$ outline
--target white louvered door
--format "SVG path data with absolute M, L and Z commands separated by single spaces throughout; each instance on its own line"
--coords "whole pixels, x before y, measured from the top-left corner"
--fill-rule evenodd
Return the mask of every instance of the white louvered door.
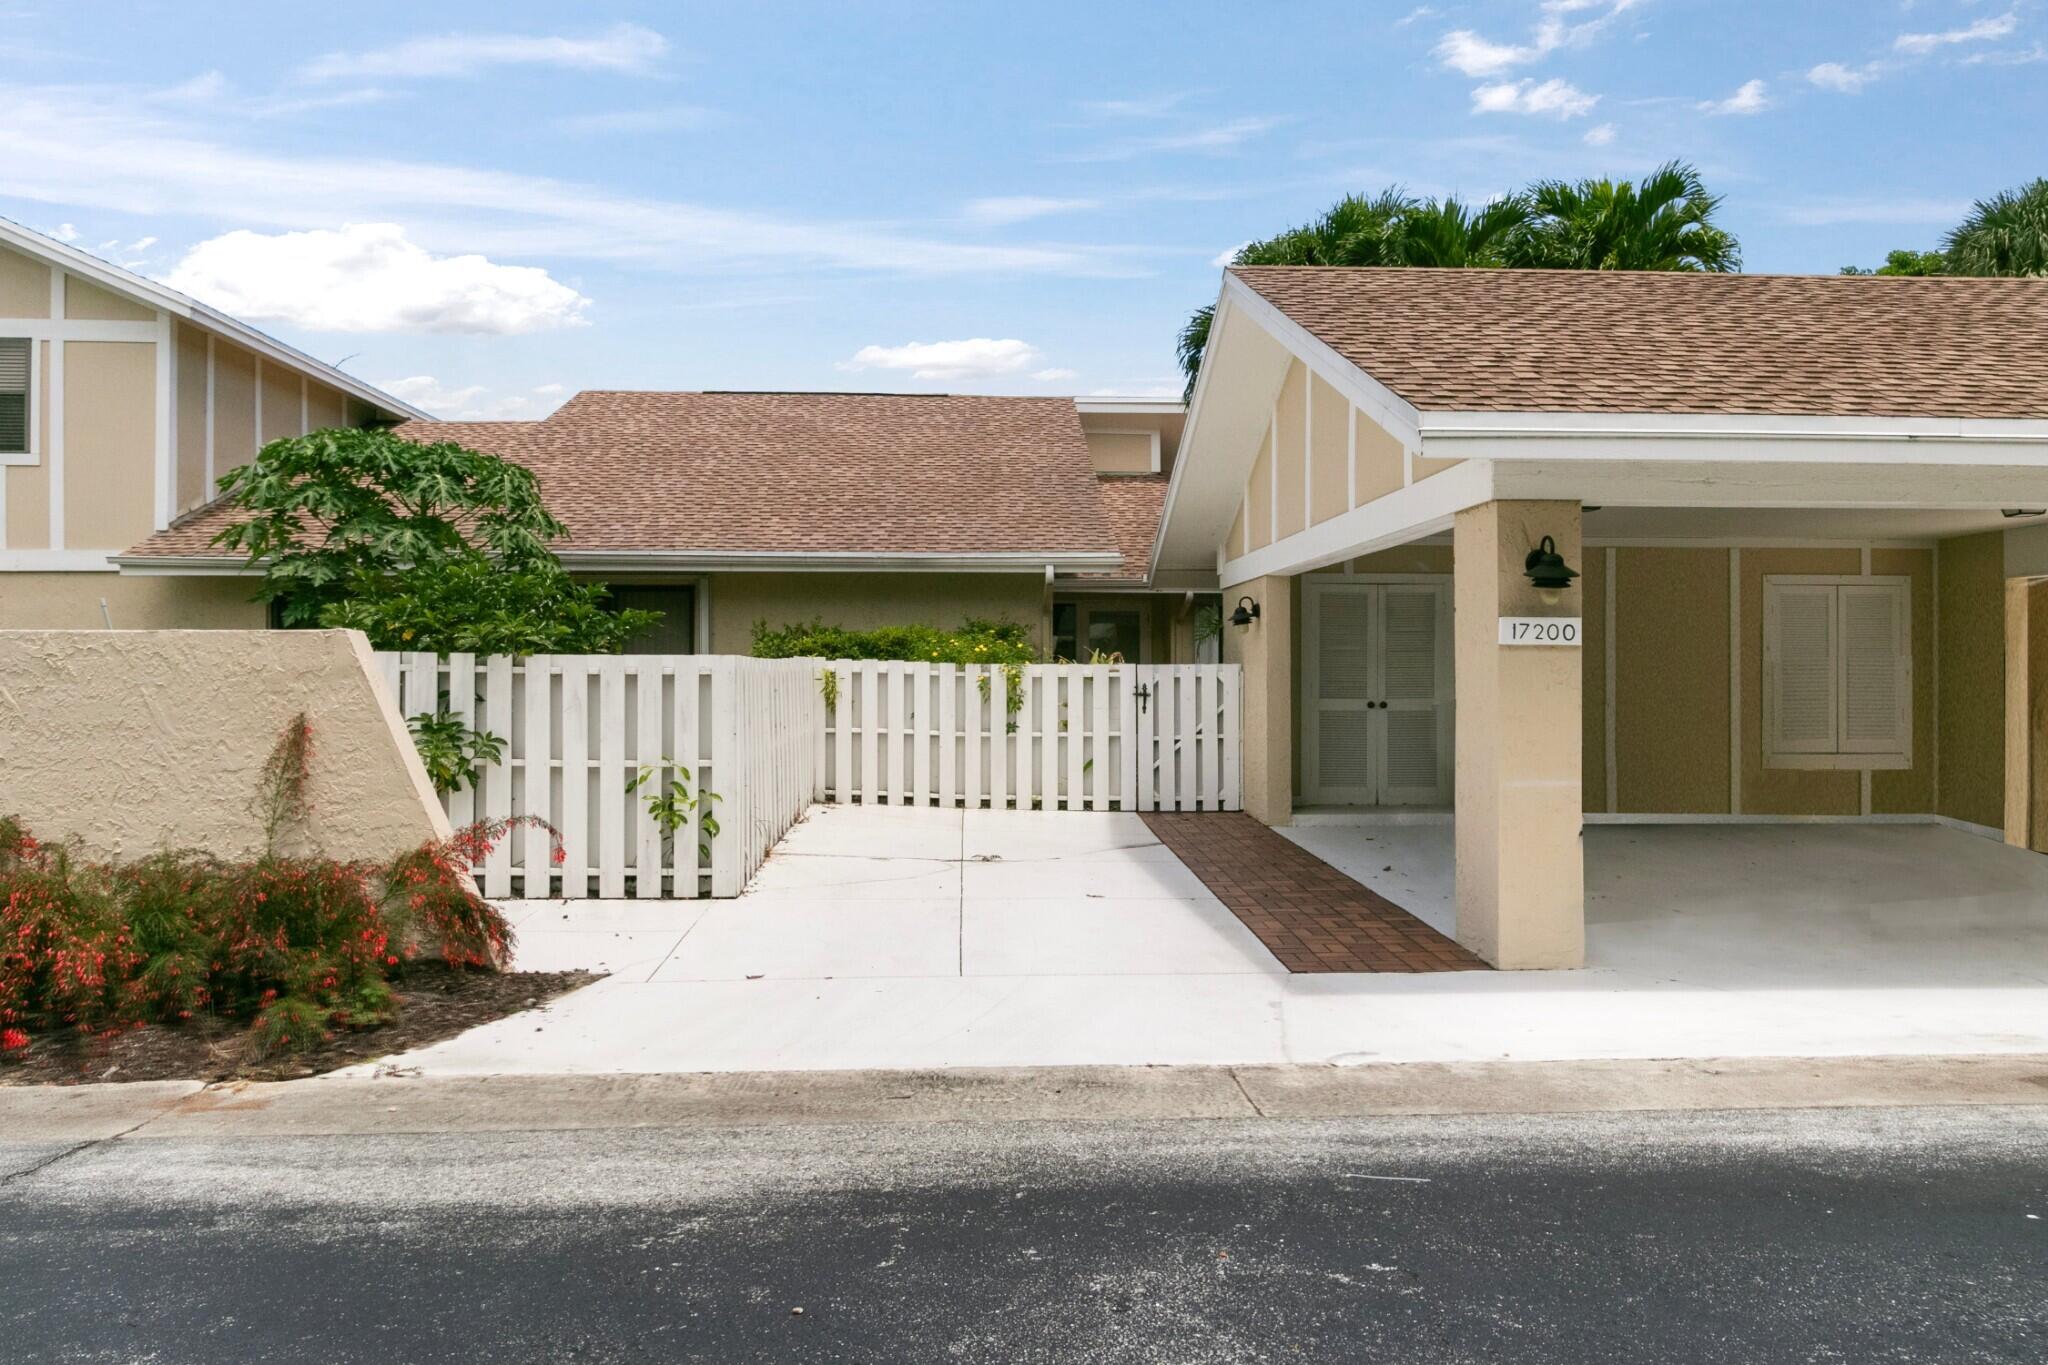
M 1310 804 L 1363 805 L 1437 805 L 1449 803 L 1452 687 L 1447 591 L 1441 582 L 1385 583 L 1333 576 L 1310 577 L 1304 584 L 1303 795 Z
M 1909 753 L 1910 655 L 1906 647 L 1908 595 L 1901 587 L 1886 585 L 1843 585 L 1839 589 L 1840 676 L 1839 750 L 1843 753 Z
M 1381 586 L 1374 651 L 1375 697 L 1379 703 L 1372 713 L 1378 803 L 1390 805 L 1447 805 L 1450 798 L 1450 642 L 1445 610 L 1447 595 L 1441 584 Z
M 1372 805 L 1376 799 L 1371 735 L 1377 716 L 1372 672 L 1374 623 L 1379 604 L 1377 588 L 1363 584 L 1310 580 L 1305 595 L 1306 627 L 1303 658 L 1308 680 L 1303 726 L 1304 793 L 1312 804 Z
M 1839 643 L 1836 626 L 1836 590 L 1835 586 L 1798 583 L 1767 583 L 1765 597 L 1766 688 L 1770 711 L 1769 751 L 1780 754 L 1832 753 L 1837 751 Z

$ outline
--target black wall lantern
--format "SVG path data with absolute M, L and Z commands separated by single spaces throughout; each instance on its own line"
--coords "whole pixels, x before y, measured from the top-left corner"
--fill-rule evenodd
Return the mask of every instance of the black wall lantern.
M 1246 628 L 1260 616 L 1259 604 L 1248 596 L 1243 596 L 1239 600 L 1229 619 L 1231 625 L 1240 628 Z
M 1544 535 L 1536 548 L 1529 552 L 1525 561 L 1525 571 L 1544 605 L 1557 605 L 1563 591 L 1571 586 L 1572 580 L 1580 575 L 1568 566 L 1557 551 L 1552 537 Z

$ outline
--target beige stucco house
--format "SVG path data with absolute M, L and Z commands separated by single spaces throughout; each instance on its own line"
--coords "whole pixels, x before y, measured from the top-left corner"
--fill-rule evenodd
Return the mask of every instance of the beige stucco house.
M 1272 825 L 1331 808 L 1454 814 L 1458 937 L 1498 965 L 1563 967 L 1583 960 L 1583 823 L 1619 818 L 1681 821 L 1935 819 L 2048 849 L 2040 743 L 2048 505 L 2048 280 L 1875 279 L 1554 272 L 1236 268 L 1226 275 L 1152 560 L 1154 581 L 1209 573 L 1248 623 L 1225 629 L 1225 655 L 1246 668 L 1246 808 Z M 1546 591 L 1531 580 L 1531 554 L 1549 545 L 1578 576 Z
M 1153 583 L 1148 562 L 1184 416 L 1178 401 L 824 393 L 582 393 L 540 422 L 444 423 L 186 296 L 3 220 L 0 227 L 0 627 L 260 627 L 267 622 L 247 566 L 210 543 L 226 515 L 211 499 L 218 478 L 271 440 L 333 425 L 392 424 L 421 440 L 452 439 L 526 463 L 571 534 L 561 556 L 572 570 L 611 584 L 622 604 L 662 609 L 665 622 L 635 644 L 644 651 L 746 653 L 755 622 L 954 626 L 970 616 L 1030 624 L 1048 657 L 1087 658 L 1094 649 L 1148 663 L 1195 659 L 1198 596 Z

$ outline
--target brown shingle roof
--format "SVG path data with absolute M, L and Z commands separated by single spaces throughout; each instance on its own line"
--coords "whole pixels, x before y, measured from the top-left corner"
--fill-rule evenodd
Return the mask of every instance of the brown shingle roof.
M 1143 583 L 1149 576 L 1151 552 L 1157 535 L 1170 478 L 1167 474 L 1136 476 L 1103 476 L 1099 479 L 1102 501 L 1123 558 L 1123 565 L 1115 572 L 1082 574 L 1078 577 L 1093 582 L 1122 582 Z
M 563 552 L 1043 554 L 1116 552 L 1118 543 L 1104 512 L 1074 403 L 1064 398 L 804 393 L 584 392 L 543 422 L 411 422 L 398 430 L 420 441 L 448 439 L 511 458 L 535 471 L 548 506 L 571 530 Z M 208 543 L 228 517 L 218 506 L 204 509 L 128 551 L 133 556 L 219 555 Z
M 1560 271 L 1237 267 L 1235 276 L 1349 361 L 1422 410 L 1783 414 L 2025 419 L 2048 415 L 2048 279 L 1840 277 Z

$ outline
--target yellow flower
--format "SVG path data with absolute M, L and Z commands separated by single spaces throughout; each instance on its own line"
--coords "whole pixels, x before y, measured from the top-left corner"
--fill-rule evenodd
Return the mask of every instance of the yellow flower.
M 414 636 L 414 632 L 409 629 L 402 632 L 402 639 L 410 641 Z

